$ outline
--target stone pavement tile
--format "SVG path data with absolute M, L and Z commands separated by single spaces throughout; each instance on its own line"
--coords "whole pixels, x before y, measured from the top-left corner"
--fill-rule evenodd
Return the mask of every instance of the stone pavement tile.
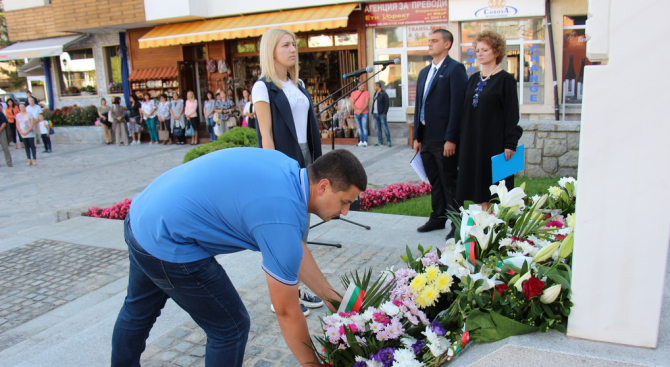
M 270 312 L 268 291 L 264 273 L 260 274 L 237 288 L 240 295 L 246 306 L 252 320 L 250 332 L 245 353 L 244 366 L 270 366 L 275 367 L 296 366 L 297 362 L 284 341 L 274 313 Z M 380 271 L 394 265 L 397 267 L 401 265 L 400 255 L 404 253 L 404 249 L 350 243 L 346 243 L 342 249 L 311 245 L 309 247 L 320 268 L 333 270 L 325 274 L 330 283 L 338 290 L 343 291 L 343 287 L 340 283 L 340 276 L 355 270 L 361 272 L 366 268 L 373 268 L 373 278 L 377 278 Z M 204 363 L 206 335 L 200 328 L 191 329 L 193 322 L 189 320 L 149 345 L 143 356 L 144 366 L 160 362 L 178 365 L 182 363 Z M 327 308 L 324 306 L 318 309 L 313 309 L 307 319 L 309 330 L 312 335 L 318 335 L 320 331 L 319 317 L 326 315 Z M 190 334 L 185 331 L 194 330 Z
M 0 253 L 0 261 L 3 265 L 0 269 L 0 317 L 8 320 L 0 326 L 0 334 L 16 327 L 90 292 L 127 275 L 127 252 L 92 247 L 48 240 L 40 240 L 33 243 Z M 17 342 L 15 338 L 4 340 L 0 336 L 0 351 Z

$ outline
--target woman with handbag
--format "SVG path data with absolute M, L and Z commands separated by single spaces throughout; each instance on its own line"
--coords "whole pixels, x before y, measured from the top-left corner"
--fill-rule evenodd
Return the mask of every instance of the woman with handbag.
M 235 110 L 235 104 L 231 97 L 233 92 L 230 92 L 230 96 L 226 96 L 226 92 L 221 90 L 220 95 L 220 100 L 218 100 L 216 104 L 216 108 L 215 112 L 219 113 L 219 125 L 221 129 L 221 133 L 224 133 L 228 131 L 233 127 L 236 126 L 236 122 L 235 118 L 232 114 Z
M 117 147 L 122 143 L 126 146 L 128 146 L 128 135 L 126 129 L 125 118 L 125 114 L 122 107 L 120 106 L 121 98 L 116 96 L 113 100 L 113 102 L 110 113 L 111 117 L 112 128 L 115 134 L 115 139 Z
M 160 101 L 158 105 L 156 114 L 160 125 L 159 135 L 159 139 L 164 141 L 162 145 L 168 144 L 168 145 L 172 144 L 172 137 L 169 120 L 170 120 L 170 103 L 168 102 L 168 98 L 166 94 L 160 94 Z M 164 134 L 167 129 L 167 136 L 164 136 L 163 139 L 160 136 L 161 132 Z
M 112 144 L 113 141 L 111 128 L 112 126 L 109 120 L 109 112 L 111 108 L 108 106 L 105 98 L 101 98 L 101 105 L 98 109 L 98 113 L 104 134 L 105 142 L 107 145 Z
M 184 113 L 187 123 L 187 130 L 192 130 L 191 133 L 193 135 L 186 135 L 191 137 L 191 145 L 197 145 L 198 138 L 199 118 L 197 111 L 198 105 L 197 99 L 195 99 L 193 91 L 187 91 L 187 99 L 185 105 L 185 109 Z
M 130 119 L 128 123 L 128 130 L 132 139 L 131 145 L 140 145 L 140 134 L 142 130 L 140 115 L 141 104 L 138 100 L 138 98 L 135 94 L 131 94 L 130 97 L 131 101 L 130 112 Z
M 184 104 L 183 100 L 179 98 L 179 94 L 175 91 L 173 94 L 173 99 L 170 104 L 171 128 L 173 136 L 177 137 L 178 139 L 177 145 L 185 145 L 185 125 L 184 108 Z
M 297 41 L 294 33 L 289 30 L 274 28 L 265 32 L 260 42 L 260 59 L 262 74 L 251 90 L 257 119 L 257 127 L 258 147 L 280 151 L 298 162 L 301 168 L 305 168 L 322 155 L 319 129 L 310 94 L 298 78 L 299 70 Z M 315 308 L 323 305 L 323 301 L 309 292 L 306 287 L 300 286 L 298 291 L 302 312 L 306 315 L 310 312 L 306 307 Z M 303 242 L 307 241 L 310 223 L 308 214 Z
M 204 115 L 206 121 L 208 127 L 209 125 L 210 139 L 212 141 L 216 141 L 217 137 L 214 132 L 215 124 L 214 120 L 215 108 L 216 100 L 213 92 L 207 90 L 206 95 L 206 100 L 203 107 Z

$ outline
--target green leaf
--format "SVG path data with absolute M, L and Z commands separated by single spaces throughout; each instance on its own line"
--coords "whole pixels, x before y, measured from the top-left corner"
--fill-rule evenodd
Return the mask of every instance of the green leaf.
M 475 300 L 479 306 L 480 307 L 484 307 L 484 303 L 480 296 L 474 292 L 472 292 L 473 296 Z
M 409 261 L 408 257 L 405 255 L 401 255 L 400 257 L 403 262 L 408 263 Z
M 570 283 L 563 277 L 553 270 L 550 274 L 547 274 L 547 278 L 548 277 L 557 283 L 561 285 L 564 289 L 568 290 L 572 287 L 570 287 Z
M 547 314 L 551 317 L 555 316 L 554 315 L 554 314 L 551 310 L 549 306 L 545 304 L 542 304 L 542 307 Z
M 542 309 L 541 307 L 537 305 L 537 303 L 533 301 L 532 303 L 531 301 L 531 307 L 532 311 L 535 315 L 540 316 L 542 313 Z
M 414 259 L 408 245 L 406 245 L 406 253 L 408 258 L 410 262 L 414 262 Z
M 556 323 L 552 325 L 551 328 L 556 330 L 562 333 L 567 333 L 567 331 L 564 326 L 558 323 Z

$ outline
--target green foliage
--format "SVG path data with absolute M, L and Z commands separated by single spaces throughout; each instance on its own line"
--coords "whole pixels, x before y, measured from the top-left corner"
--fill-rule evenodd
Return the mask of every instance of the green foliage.
M 183 163 L 186 163 L 199 157 L 218 150 L 235 147 L 256 147 L 257 145 L 256 131 L 253 129 L 237 127 L 221 135 L 216 141 L 199 146 L 188 151 L 185 156 Z
M 75 126 L 79 126 L 83 125 L 84 117 L 84 111 L 81 107 L 76 107 L 71 110 L 67 116 L 67 119 L 69 123 L 69 125 Z

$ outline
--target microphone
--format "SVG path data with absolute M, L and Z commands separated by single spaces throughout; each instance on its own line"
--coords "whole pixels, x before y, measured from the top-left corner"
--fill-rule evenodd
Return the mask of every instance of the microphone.
M 401 64 L 401 60 L 398 58 L 393 59 L 395 60 L 378 61 L 374 61 L 373 65 L 387 65 L 385 66 L 396 64 Z
M 368 73 L 372 73 L 374 70 L 373 66 L 367 66 L 366 68 L 354 71 L 350 73 L 346 74 L 343 75 L 343 79 L 347 79 L 347 78 L 360 76 L 360 75 Z

